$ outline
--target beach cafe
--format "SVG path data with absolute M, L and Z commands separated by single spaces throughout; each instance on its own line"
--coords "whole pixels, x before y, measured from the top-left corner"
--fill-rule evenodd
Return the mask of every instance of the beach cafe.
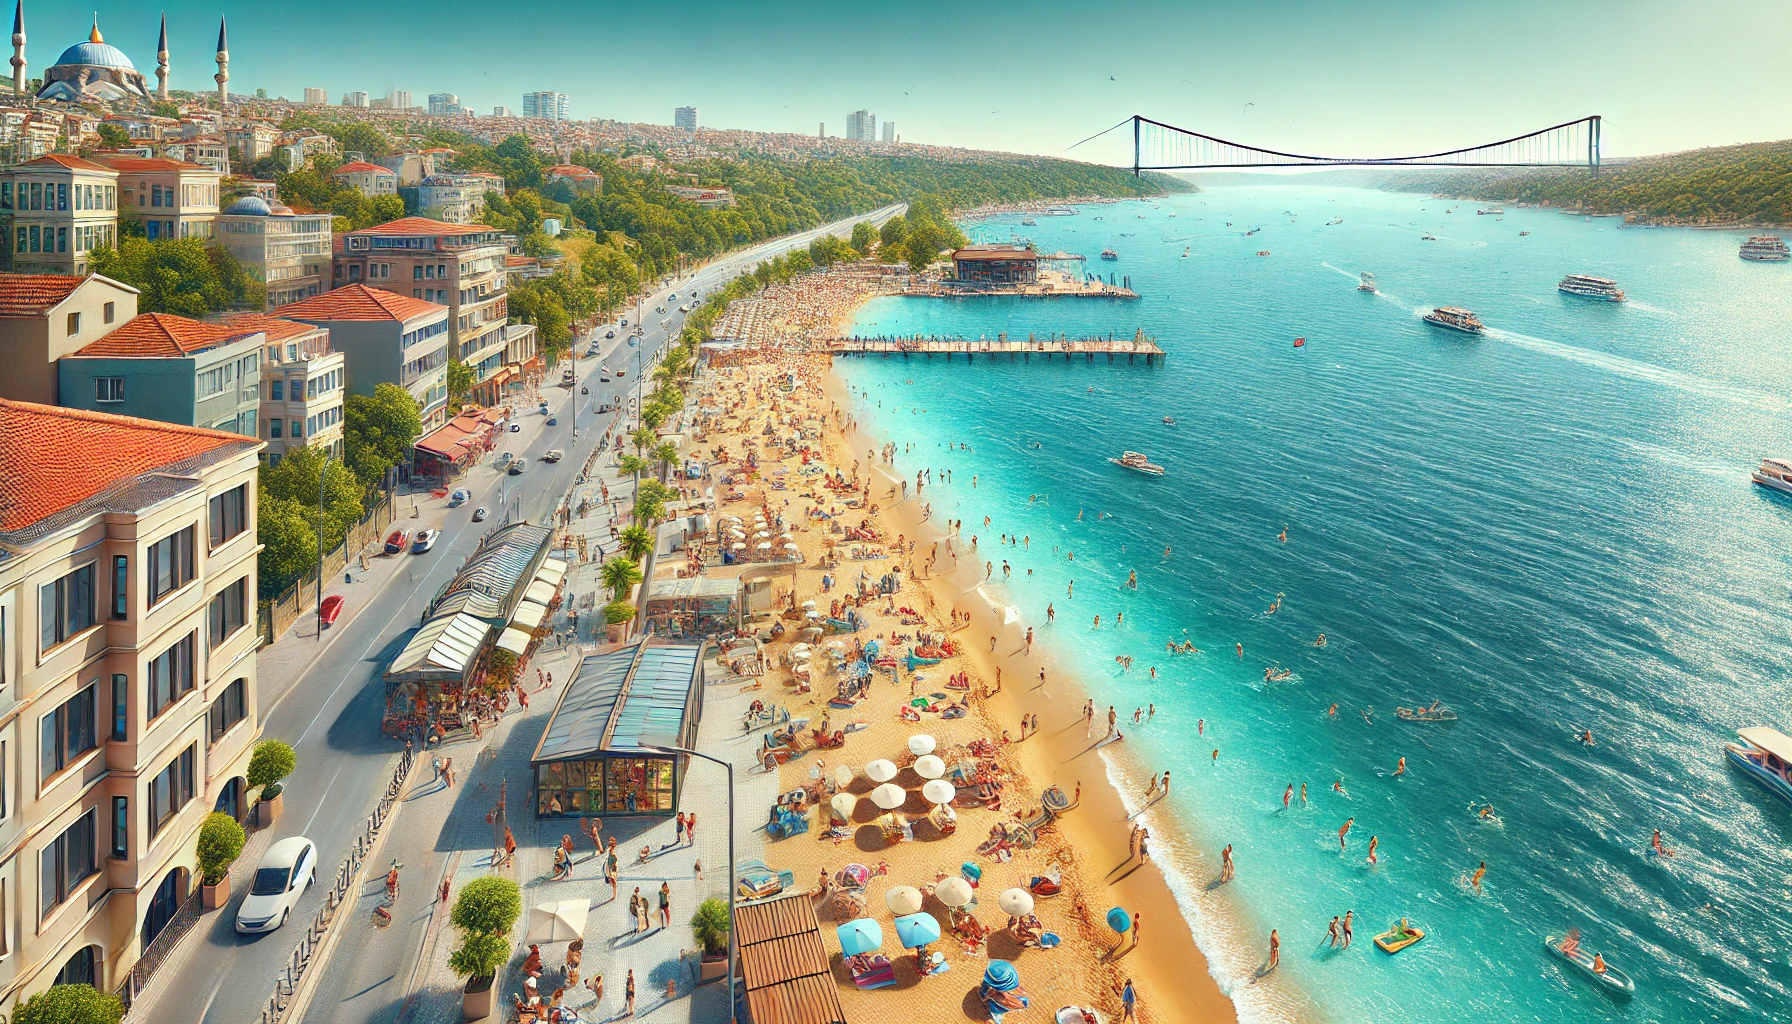
M 678 746 L 693 746 L 701 716 L 706 644 L 695 641 L 669 641 L 647 637 L 586 657 L 565 687 L 530 760 L 535 784 L 535 809 L 538 817 L 629 815 L 671 816 L 679 807 L 679 794 L 688 757 L 658 752 L 644 746 L 644 737 L 678 737 Z
M 652 632 L 675 637 L 701 637 L 724 631 L 737 631 L 741 624 L 740 579 L 696 576 L 681 578 L 657 578 L 649 582 L 645 605 L 645 628 Z

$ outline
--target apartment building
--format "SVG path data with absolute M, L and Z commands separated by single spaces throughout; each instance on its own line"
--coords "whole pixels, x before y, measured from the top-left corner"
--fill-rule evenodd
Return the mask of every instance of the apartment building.
M 699 117 L 698 108 L 694 106 L 680 106 L 675 109 L 674 128 L 694 132 L 698 127 Z
M 331 177 L 339 185 L 346 185 L 357 189 L 367 196 L 390 195 L 397 193 L 399 178 L 395 172 L 382 166 L 362 161 L 355 161 L 343 164 L 331 171 Z
M 258 333 L 166 314 L 141 314 L 59 361 L 59 398 L 65 406 L 222 430 L 255 437 L 259 420 L 262 336 Z
M 603 180 L 601 173 L 582 165 L 562 164 L 545 168 L 543 173 L 550 185 L 555 183 L 564 181 L 576 191 L 602 192 Z
M 486 197 L 489 187 L 481 176 L 446 174 L 424 178 L 419 185 L 399 190 L 410 206 L 421 213 L 452 224 L 473 224 L 483 217 L 486 206 Z
M 117 172 L 120 208 L 141 222 L 146 236 L 151 240 L 166 238 L 212 238 L 218 210 L 220 173 L 205 165 L 161 158 L 145 158 L 115 154 L 102 154 L 95 161 Z
M 348 107 L 368 108 L 370 106 L 369 95 L 366 91 L 357 90 L 344 93 L 341 106 Z
M 94 249 L 116 245 L 119 203 L 119 172 L 98 163 L 58 152 L 30 160 L 0 174 L 0 218 L 7 224 L 11 240 L 11 270 L 21 273 L 84 275 L 87 271 L 89 253 Z
M 217 240 L 264 284 L 268 310 L 330 289 L 333 241 L 331 214 L 325 213 L 297 214 L 282 204 L 254 196 L 246 196 L 233 202 L 216 220 Z
M 33 275 L 0 273 L 0 397 L 48 405 L 59 404 L 58 360 L 73 353 L 136 316 L 139 290 L 95 273 L 81 277 L 59 274 Z
M 873 113 L 862 109 L 851 113 L 847 116 L 845 138 L 860 141 L 876 141 L 876 133 L 877 119 Z
M 344 355 L 348 394 L 371 395 L 379 383 L 390 382 L 405 387 L 419 405 L 425 432 L 439 426 L 446 420 L 448 343 L 450 310 L 447 306 L 358 283 L 275 309 L 277 317 L 318 325 L 329 330 L 331 348 Z
M 288 451 L 307 446 L 325 448 L 339 461 L 343 458 L 343 407 L 347 384 L 345 356 L 332 350 L 328 328 L 258 313 L 225 314 L 223 322 L 237 331 L 260 331 L 266 338 L 261 381 L 261 437 L 265 444 L 261 458 L 275 466 Z
M 328 105 L 328 91 L 322 88 L 306 87 L 303 91 L 303 102 L 307 105 Z
M 0 719 L 0 1007 L 6 1010 L 56 983 L 90 984 L 113 992 L 197 884 L 196 830 L 214 808 L 242 818 L 249 808 L 245 769 L 259 732 L 255 629 L 257 441 L 249 437 L 103 413 L 0 400 Z
M 567 94 L 551 91 L 540 91 L 524 93 L 522 116 L 526 118 L 536 117 L 553 120 L 567 120 L 569 116 L 569 99 Z

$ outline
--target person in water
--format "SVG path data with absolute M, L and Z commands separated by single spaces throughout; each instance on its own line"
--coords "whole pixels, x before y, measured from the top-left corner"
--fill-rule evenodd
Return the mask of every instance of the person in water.
M 1313 644 L 1313 646 L 1320 648 L 1326 646 L 1327 640 L 1325 633 L 1319 633 Z
M 1405 756 L 1401 756 L 1398 760 L 1397 769 L 1393 772 L 1393 776 L 1399 776 L 1405 774 L 1407 769 Z
M 1347 849 L 1347 834 L 1353 826 L 1354 818 L 1352 817 L 1343 824 L 1338 831 L 1338 835 L 1341 851 Z
M 1369 842 L 1367 858 L 1368 862 L 1372 865 L 1378 864 L 1377 850 L 1378 846 L 1378 836 L 1372 836 Z
M 1284 526 L 1278 536 L 1278 540 L 1283 543 L 1287 543 L 1287 527 Z
M 1654 830 L 1651 844 L 1653 852 L 1657 855 L 1664 857 L 1671 857 L 1675 855 L 1675 851 L 1670 848 L 1665 847 L 1662 838 L 1662 833 L 1658 830 Z
M 1477 896 L 1482 894 L 1482 883 L 1487 871 L 1485 861 L 1481 861 L 1470 879 L 1470 883 Z
M 1328 927 L 1328 942 L 1331 947 L 1337 947 L 1340 941 L 1340 916 L 1334 915 Z
M 1294 786 L 1291 782 L 1285 790 L 1283 797 L 1284 806 L 1284 810 L 1290 809 L 1294 790 Z
M 1583 745 L 1590 746 L 1594 746 L 1595 742 L 1590 729 L 1583 729 L 1577 738 Z

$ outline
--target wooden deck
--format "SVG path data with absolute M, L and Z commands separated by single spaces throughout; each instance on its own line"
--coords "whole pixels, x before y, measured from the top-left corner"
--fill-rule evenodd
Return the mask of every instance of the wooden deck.
M 836 355 L 926 357 L 964 355 L 969 363 L 979 354 L 992 358 L 1007 355 L 1010 360 L 1030 361 L 1035 354 L 1048 362 L 1058 355 L 1069 361 L 1080 356 L 1092 363 L 1097 355 L 1105 355 L 1110 364 L 1123 355 L 1129 364 L 1142 357 L 1147 366 L 1159 364 L 1167 356 L 1164 351 L 1140 329 L 1133 338 L 1099 337 L 1072 338 L 1028 336 L 1026 340 L 1011 339 L 1004 333 L 994 339 L 927 336 L 894 337 L 886 336 L 833 338 L 824 342 L 825 350 Z
M 821 934 L 819 923 L 808 894 L 802 893 L 736 907 L 735 920 L 742 979 L 750 1012 L 756 1024 L 842 1024 L 845 1020 L 829 952 Z

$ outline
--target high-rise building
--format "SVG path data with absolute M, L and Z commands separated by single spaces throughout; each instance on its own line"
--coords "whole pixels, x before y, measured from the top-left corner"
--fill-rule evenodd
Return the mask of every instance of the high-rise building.
M 370 106 L 368 93 L 364 91 L 351 91 L 344 94 L 341 106 L 349 107 L 359 107 L 364 108 Z
M 428 95 L 428 114 L 437 116 L 457 114 L 462 110 L 457 94 L 447 93 L 434 93 Z
M 409 109 L 412 105 L 412 94 L 408 91 L 394 89 L 389 91 L 388 104 L 392 109 Z
M 685 130 L 694 131 L 698 128 L 698 109 L 694 106 L 682 106 L 675 109 L 674 127 Z
M 858 110 L 848 115 L 845 134 L 845 138 L 862 141 L 876 141 L 876 119 L 875 115 L 865 110 Z
M 820 122 L 818 125 L 818 138 L 826 138 L 826 129 L 825 122 Z
M 569 101 L 566 94 L 552 91 L 524 93 L 522 116 L 561 120 L 568 120 Z
M 314 88 L 306 87 L 304 91 L 304 103 L 308 105 L 328 105 L 327 90 L 320 88 Z
M 888 143 L 893 143 L 897 141 L 896 132 L 896 122 L 886 120 L 882 126 L 882 141 Z
M 513 109 L 502 105 L 498 105 L 493 108 L 492 116 L 497 117 L 508 118 L 516 116 Z

